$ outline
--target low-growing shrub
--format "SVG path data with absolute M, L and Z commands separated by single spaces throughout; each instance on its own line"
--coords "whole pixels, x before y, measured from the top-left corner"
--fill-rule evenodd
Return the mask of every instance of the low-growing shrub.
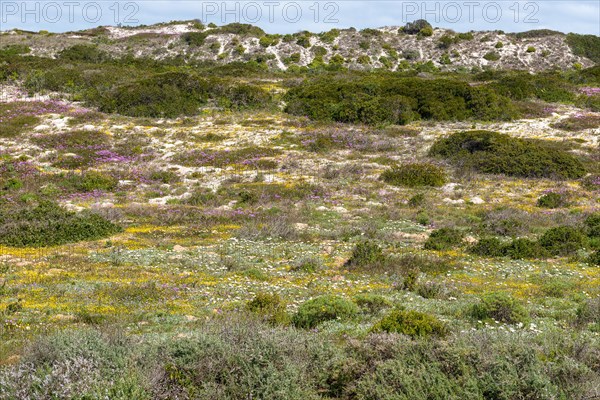
M 501 57 L 500 54 L 495 51 L 491 51 L 487 53 L 482 57 L 486 60 L 492 62 L 500 60 Z
M 439 251 L 450 250 L 461 245 L 464 236 L 463 232 L 457 229 L 451 228 L 440 228 L 432 232 L 427 240 L 424 245 L 424 248 L 428 250 L 437 250 Z
M 486 257 L 501 257 L 506 255 L 506 246 L 504 242 L 497 238 L 482 238 L 474 245 L 469 249 L 469 252 L 476 255 Z
M 322 261 L 319 257 L 315 256 L 305 256 L 296 260 L 291 267 L 291 271 L 298 271 L 302 272 L 313 273 L 321 269 L 323 265 Z
M 293 322 L 296 327 L 303 328 L 313 328 L 323 322 L 331 320 L 347 320 L 358 314 L 359 310 L 358 306 L 352 301 L 333 295 L 324 295 L 305 302 L 299 308 L 293 318 Z
M 541 208 L 547 208 L 551 209 L 563 207 L 567 204 L 566 198 L 563 194 L 552 192 L 542 195 L 537 201 L 537 206 Z
M 370 314 L 376 313 L 384 309 L 392 306 L 392 302 L 386 298 L 380 295 L 372 294 L 360 294 L 353 298 L 354 302 L 364 311 Z
M 596 327 L 596 331 L 600 331 L 600 298 L 596 298 L 592 299 L 585 300 L 577 309 L 576 314 L 576 322 L 580 325 L 594 324 Z
M 354 248 L 351 257 L 346 261 L 345 266 L 351 269 L 367 268 L 377 268 L 385 261 L 385 257 L 381 248 L 377 243 L 373 241 L 366 240 L 358 243 Z
M 68 180 L 75 190 L 85 192 L 91 192 L 96 190 L 105 191 L 109 191 L 114 190 L 117 186 L 119 180 L 114 177 L 110 176 L 97 171 L 88 171 L 81 174 L 70 174 Z
M 568 226 L 559 226 L 548 230 L 543 234 L 539 241 L 541 246 L 547 250 L 551 255 L 558 256 L 562 256 L 569 255 L 584 247 L 585 241 L 585 236 L 579 229 Z
M 285 324 L 289 322 L 289 317 L 286 311 L 286 307 L 284 302 L 278 294 L 258 293 L 254 298 L 247 303 L 247 309 L 252 312 L 257 314 L 266 319 L 268 322 L 278 324 Z
M 412 163 L 408 164 L 400 165 L 391 168 L 382 173 L 381 179 L 387 183 L 397 186 L 415 187 L 432 186 L 436 187 L 443 186 L 446 182 L 446 173 L 442 168 L 432 164 L 424 163 Z
M 410 310 L 398 309 L 391 312 L 374 325 L 371 331 L 376 332 L 398 333 L 413 337 L 440 336 L 445 336 L 448 332 L 446 325 L 431 315 L 416 311 Z
M 600 213 L 595 213 L 597 214 L 592 214 L 590 215 L 586 218 L 584 223 L 586 228 L 586 232 L 589 237 L 594 238 L 600 238 Z
M 460 166 L 472 168 L 482 173 L 503 174 L 511 176 L 532 177 L 541 177 L 571 179 L 582 177 L 586 172 L 583 163 L 576 157 L 564 151 L 557 149 L 542 141 L 526 140 L 495 132 L 487 131 L 466 131 L 452 134 L 448 137 L 436 141 L 430 150 L 430 155 L 443 157 Z
M 94 240 L 110 236 L 121 231 L 120 227 L 97 214 L 89 212 L 77 213 L 65 210 L 55 203 L 50 201 L 43 201 L 33 207 L 22 207 L 15 209 L 5 209 L 0 211 L 0 243 L 8 246 L 19 247 L 46 247 L 87 240 Z
M 525 323 L 528 319 L 528 314 L 525 308 L 516 300 L 509 295 L 503 292 L 490 293 L 483 296 L 478 303 L 472 306 L 469 312 L 472 317 L 478 320 L 484 321 L 488 321 L 492 320 L 511 324 L 520 323 Z
M 505 248 L 504 251 L 507 256 L 513 259 L 536 259 L 545 258 L 549 256 L 549 254 L 545 248 L 541 246 L 539 242 L 524 238 L 518 238 L 509 243 Z

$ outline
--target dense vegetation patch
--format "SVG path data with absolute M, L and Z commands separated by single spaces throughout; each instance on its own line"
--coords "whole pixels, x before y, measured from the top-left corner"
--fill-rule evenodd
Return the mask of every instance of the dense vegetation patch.
M 446 176 L 445 172 L 442 168 L 432 164 L 424 163 L 411 163 L 409 164 L 397 165 L 383 172 L 380 178 L 385 182 L 397 186 L 415 187 L 430 186 L 438 187 L 444 185 L 446 182 Z
M 348 319 L 358 314 L 359 310 L 357 305 L 353 302 L 337 296 L 331 295 L 325 295 L 310 300 L 302 304 L 293 318 L 294 325 L 301 328 L 313 328 L 323 322 L 331 320 L 343 320 Z
M 398 309 L 391 312 L 374 325 L 372 329 L 373 332 L 378 332 L 399 333 L 413 337 L 421 337 L 433 335 L 439 336 L 443 336 L 448 333 L 447 326 L 443 323 L 433 316 L 423 313 L 411 310 Z
M 290 90 L 285 97 L 287 104 L 286 111 L 295 115 L 304 115 L 316 120 L 372 124 L 386 123 L 395 124 L 405 124 L 418 119 L 445 120 L 464 120 L 469 118 L 484 120 L 506 120 L 517 116 L 517 111 L 508 99 L 485 87 L 473 87 L 464 82 L 446 79 L 426 80 L 415 78 L 395 78 L 384 76 L 380 77 L 367 77 L 350 80 L 317 78 L 308 80 Z
M 120 227 L 101 216 L 90 212 L 77 213 L 65 210 L 57 204 L 50 201 L 44 201 L 33 207 L 25 206 L 14 209 L 0 209 L 0 243 L 8 246 L 19 247 L 41 247 L 58 245 L 88 240 L 94 240 L 110 236 L 121 231 Z
M 571 33 L 567 35 L 566 40 L 574 54 L 588 58 L 596 63 L 600 63 L 600 38 L 596 35 L 584 35 Z
M 486 321 L 490 320 L 513 324 L 527 321 L 528 317 L 528 314 L 524 307 L 516 300 L 509 295 L 503 292 L 496 293 L 491 293 L 483 296 L 478 304 L 473 305 L 469 313 L 475 318 L 479 320 Z
M 485 131 L 467 131 L 455 133 L 434 143 L 429 154 L 433 156 L 441 156 L 459 166 L 471 168 L 483 173 L 502 174 L 513 176 L 536 178 L 540 177 L 570 179 L 579 178 L 585 174 L 585 167 L 579 159 L 565 151 L 552 147 L 542 141 L 526 140 L 495 132 Z

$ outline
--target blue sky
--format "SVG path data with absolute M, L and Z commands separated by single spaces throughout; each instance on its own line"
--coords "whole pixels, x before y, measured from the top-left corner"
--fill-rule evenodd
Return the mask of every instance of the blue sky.
M 347 1 L 310 0 L 282 1 L 269 0 L 259 1 L 216 1 L 182 0 L 168 1 L 156 0 L 134 1 L 101 0 L 89 1 L 63 0 L 24 1 L 0 0 L 0 30 L 18 28 L 35 31 L 43 29 L 58 32 L 83 29 L 99 25 L 115 25 L 120 22 L 124 25 L 150 24 L 174 20 L 199 19 L 219 25 L 232 22 L 250 23 L 260 26 L 269 33 L 289 33 L 301 30 L 322 31 L 337 28 L 354 27 L 358 28 L 400 25 L 418 18 L 425 18 L 435 26 L 449 28 L 459 31 L 500 29 L 509 32 L 515 32 L 544 28 L 562 31 L 600 35 L 600 0 L 542 1 L 520 1 L 514 0 L 476 1 L 472 0 L 456 1 Z

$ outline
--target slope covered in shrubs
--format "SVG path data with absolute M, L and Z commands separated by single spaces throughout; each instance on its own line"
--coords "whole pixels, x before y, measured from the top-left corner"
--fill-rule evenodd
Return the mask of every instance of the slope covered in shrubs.
M 572 154 L 552 147 L 542 141 L 514 138 L 508 135 L 489 131 L 465 131 L 452 134 L 448 138 L 443 138 L 434 143 L 429 152 L 429 155 L 442 157 L 461 167 L 471 168 L 482 173 L 501 174 L 520 177 L 535 178 L 545 177 L 550 178 L 573 179 L 582 177 L 586 171 L 582 162 Z

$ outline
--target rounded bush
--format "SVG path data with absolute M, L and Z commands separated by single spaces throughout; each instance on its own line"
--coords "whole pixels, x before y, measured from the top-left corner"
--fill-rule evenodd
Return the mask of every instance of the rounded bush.
M 363 310 L 372 313 L 376 313 L 383 309 L 387 308 L 392 306 L 392 303 L 386 298 L 380 295 L 366 293 L 357 295 L 353 298 L 354 302 Z
M 466 131 L 456 133 L 435 142 L 429 152 L 430 156 L 439 156 L 447 159 L 457 165 L 471 168 L 482 173 L 499 174 L 514 176 L 536 178 L 542 177 L 551 178 L 574 179 L 582 177 L 586 172 L 585 167 L 579 159 L 565 151 L 552 147 L 550 143 L 539 140 L 528 140 L 512 137 L 508 135 L 489 131 Z
M 385 182 L 395 186 L 418 187 L 429 186 L 438 187 L 444 185 L 446 182 L 446 173 L 442 168 L 432 164 L 424 163 L 412 163 L 410 164 L 398 165 L 387 170 L 381 175 L 381 179 Z
M 459 230 L 452 228 L 442 228 L 436 230 L 432 232 L 427 240 L 424 245 L 424 248 L 428 250 L 439 250 L 437 251 L 449 250 L 458 246 L 462 243 L 463 237 L 463 233 Z
M 483 238 L 474 245 L 469 249 L 470 253 L 481 256 L 488 257 L 503 257 L 506 253 L 506 246 L 500 239 L 496 238 Z
M 122 231 L 122 228 L 97 214 L 86 212 L 77 213 L 65 210 L 56 203 L 49 201 L 44 201 L 33 207 L 21 208 L 0 211 L 0 244 L 16 247 L 39 247 L 52 246 L 107 237 Z
M 359 268 L 371 266 L 377 266 L 386 260 L 381 247 L 374 241 L 365 240 L 358 243 L 353 250 L 351 257 L 346 261 L 345 266 L 352 268 Z
M 492 320 L 512 324 L 522 322 L 520 323 L 526 322 L 528 318 L 528 314 L 525 308 L 516 300 L 506 293 L 500 292 L 496 293 L 490 293 L 485 295 L 480 299 L 479 303 L 472 306 L 469 314 L 474 318 L 484 321 L 487 320 Z
M 286 312 L 286 307 L 284 302 L 278 294 L 259 293 L 246 304 L 248 310 L 264 317 L 268 322 L 280 324 L 284 324 L 289 322 L 289 318 Z
M 523 238 L 519 238 L 514 240 L 504 248 L 504 253 L 508 256 L 513 259 L 535 259 L 546 258 L 549 254 L 537 241 L 533 241 L 529 239 Z
M 347 320 L 358 314 L 359 310 L 358 306 L 353 302 L 337 296 L 331 295 L 325 295 L 310 300 L 302 304 L 293 318 L 293 322 L 296 327 L 303 328 L 313 328 L 323 322 L 331 320 Z
M 558 256 L 565 256 L 573 253 L 584 246 L 585 242 L 585 237 L 581 231 L 575 228 L 568 226 L 560 226 L 547 230 L 540 239 L 540 245 L 546 249 L 551 255 Z
M 399 309 L 391 312 L 374 325 L 371 331 L 376 332 L 398 333 L 414 337 L 422 337 L 434 335 L 437 336 L 445 336 L 448 332 L 446 325 L 433 316 L 428 314 L 423 313 L 416 311 Z
M 566 205 L 566 201 L 563 195 L 559 193 L 550 192 L 545 194 L 539 198 L 538 198 L 537 202 L 537 206 L 541 208 L 548 208 L 550 209 L 562 207 Z

